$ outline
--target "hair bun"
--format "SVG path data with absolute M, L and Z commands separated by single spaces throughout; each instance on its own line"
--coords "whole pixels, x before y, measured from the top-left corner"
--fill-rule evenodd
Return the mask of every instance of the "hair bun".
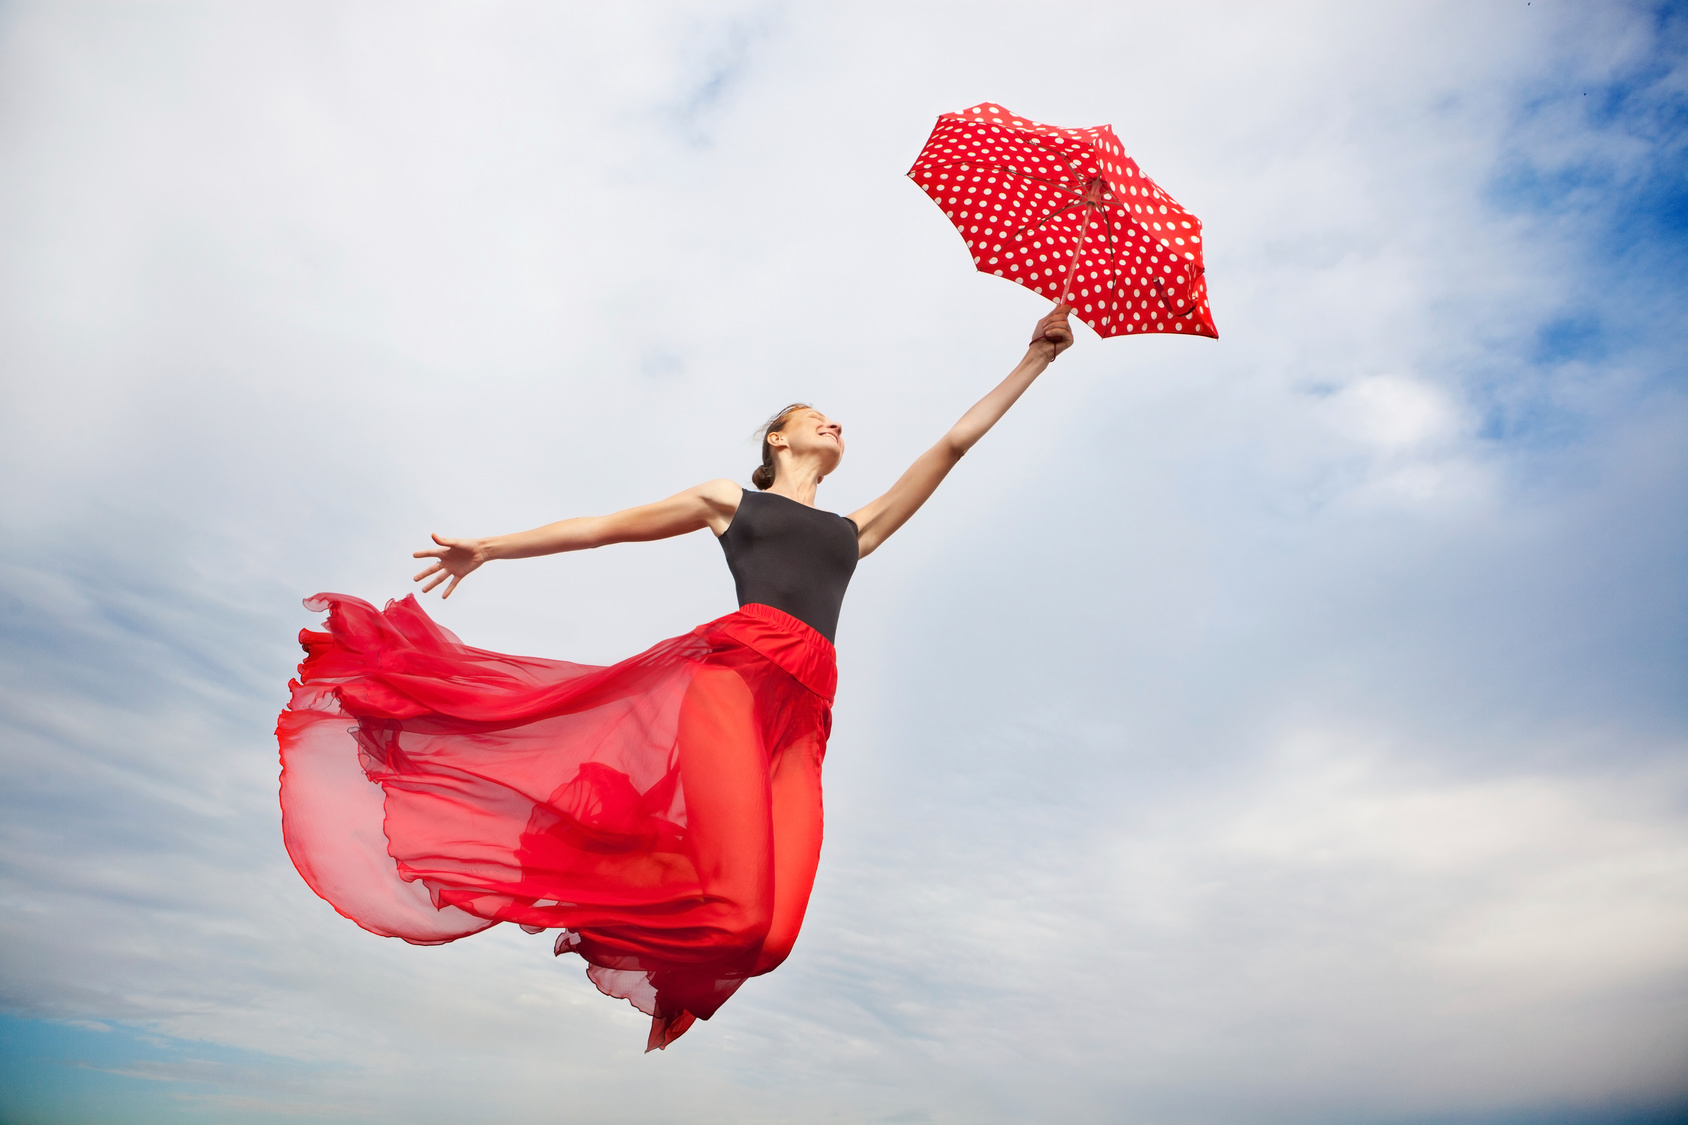
M 751 482 L 760 490 L 768 490 L 774 482 L 775 472 L 771 466 L 765 465 L 756 468 L 751 476 Z

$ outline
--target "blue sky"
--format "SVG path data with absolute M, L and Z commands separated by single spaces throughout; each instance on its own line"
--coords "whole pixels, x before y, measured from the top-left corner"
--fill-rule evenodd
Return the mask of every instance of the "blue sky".
M 8 5 L 0 8 L 0 516 L 12 548 L 0 557 L 0 1120 L 630 1121 L 1656 1123 L 1688 1112 L 1688 399 L 1683 359 L 1688 21 L 1679 6 L 1542 3 L 1119 6 L 1071 13 L 1009 5 Z M 839 630 L 842 686 L 827 769 L 828 837 L 810 916 L 793 958 L 663 1055 L 643 1057 L 641 1018 L 509 926 L 431 950 L 368 936 L 309 894 L 280 847 L 272 731 L 314 591 L 399 596 L 426 532 L 482 534 L 623 506 L 754 467 L 756 421 L 800 397 L 844 421 L 851 454 L 821 501 L 846 511 L 873 495 L 1016 360 L 1040 302 L 972 270 L 943 217 L 902 177 L 937 114 L 986 100 L 1059 125 L 1112 124 L 1136 160 L 1205 222 L 1218 341 L 1081 338 L 908 528 L 859 570 Z M 732 608 L 719 548 L 700 537 L 488 569 L 430 613 L 478 646 L 609 662 Z

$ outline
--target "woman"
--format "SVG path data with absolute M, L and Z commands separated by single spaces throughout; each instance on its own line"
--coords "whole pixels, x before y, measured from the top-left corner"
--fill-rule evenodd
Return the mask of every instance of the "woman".
M 279 723 L 284 840 L 301 875 L 337 910 L 370 931 L 422 944 L 440 944 L 509 920 L 532 932 L 559 928 L 555 951 L 579 953 L 600 990 L 628 1000 L 654 1018 L 647 1049 L 666 1047 L 697 1018 L 708 1019 L 744 980 L 779 966 L 795 942 L 812 886 L 823 831 L 820 779 L 836 676 L 832 643 L 842 598 L 853 569 L 916 512 L 951 469 L 1072 340 L 1064 305 L 1039 321 L 1024 360 L 880 497 L 845 518 L 814 507 L 818 486 L 843 460 L 842 427 L 805 404 L 784 410 L 765 427 L 756 493 L 719 479 L 645 506 L 487 539 L 435 538 L 416 580 L 446 596 L 485 562 L 677 536 L 707 527 L 721 540 L 742 608 L 609 668 L 510 656 L 464 646 L 408 597 L 380 612 L 357 598 L 322 593 L 305 605 L 329 612 L 328 631 L 300 633 L 307 655 Z

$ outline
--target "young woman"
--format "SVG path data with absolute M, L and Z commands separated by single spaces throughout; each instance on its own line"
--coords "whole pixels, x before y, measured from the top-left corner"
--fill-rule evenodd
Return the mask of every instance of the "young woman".
M 435 945 L 511 920 L 531 932 L 558 928 L 555 952 L 582 955 L 594 984 L 654 1017 L 647 1050 L 667 1046 L 698 1018 L 708 1019 L 745 979 L 776 968 L 792 950 L 812 887 L 822 836 L 821 772 L 836 676 L 832 639 L 852 570 L 916 512 L 954 466 L 1072 340 L 1065 306 L 1040 320 L 1021 363 L 877 499 L 845 518 L 815 507 L 818 486 L 843 460 L 843 428 L 806 404 L 787 407 L 766 426 L 754 493 L 726 480 L 711 481 L 650 505 L 487 539 L 435 538 L 416 580 L 446 596 L 483 563 L 680 535 L 708 527 L 723 545 L 742 608 L 609 668 L 510 656 L 464 646 L 408 597 L 381 610 L 348 595 L 319 594 L 305 605 L 329 613 L 326 632 L 301 632 L 306 656 L 279 724 L 284 842 L 309 886 L 346 916 L 372 932 Z

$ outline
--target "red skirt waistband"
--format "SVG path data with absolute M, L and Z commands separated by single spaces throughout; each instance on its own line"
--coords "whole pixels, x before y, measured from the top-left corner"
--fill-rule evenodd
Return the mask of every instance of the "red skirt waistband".
M 718 631 L 751 649 L 785 671 L 806 688 L 830 703 L 834 700 L 837 680 L 835 647 L 829 640 L 808 624 L 779 609 L 759 603 L 748 603 L 735 612 L 700 627 L 698 632 Z

